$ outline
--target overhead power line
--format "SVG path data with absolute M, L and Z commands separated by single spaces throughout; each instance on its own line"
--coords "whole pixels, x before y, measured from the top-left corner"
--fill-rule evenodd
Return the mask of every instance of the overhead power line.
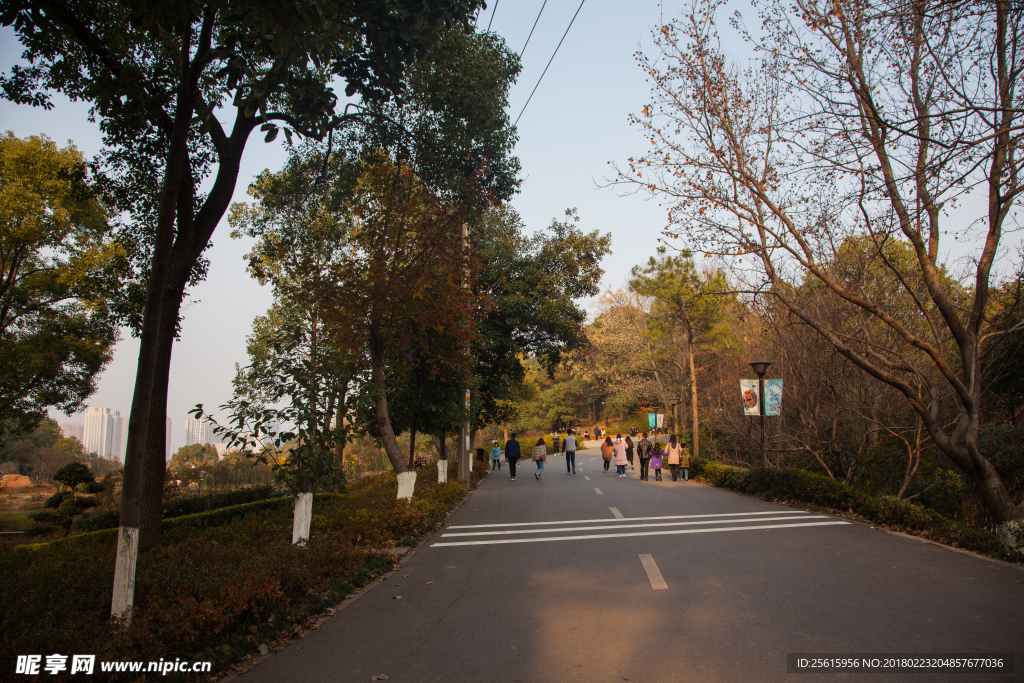
M 540 17 L 543 11 L 546 6 L 548 0 L 544 0 L 544 2 L 542 5 L 529 34 L 523 48 L 522 49 L 519 54 L 520 58 L 521 58 L 529 42 L 536 27 Z
M 518 117 L 513 125 L 517 125 L 522 116 L 545 75 L 566 36 L 571 28 L 583 5 L 586 0 L 581 0 L 580 4 L 562 37 L 555 49 L 545 68 L 533 89 Z
M 496 12 L 500 0 L 495 0 L 494 9 L 493 7 L 492 13 L 490 17 L 487 29 L 488 33 L 491 29 L 491 26 L 493 22 L 494 15 Z

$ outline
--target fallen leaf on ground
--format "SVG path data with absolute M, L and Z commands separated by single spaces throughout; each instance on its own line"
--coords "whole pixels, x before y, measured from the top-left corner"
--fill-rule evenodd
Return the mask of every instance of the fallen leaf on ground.
M 265 655 L 269 654 L 269 649 L 267 645 L 265 644 L 261 644 L 258 649 L 260 654 L 265 656 Z
M 371 677 L 371 681 L 385 680 L 389 680 L 389 677 L 385 674 L 381 674 L 379 675 Z
M 426 582 L 427 585 L 431 585 L 435 583 L 433 582 Z
M 401 599 L 401 596 L 393 596 L 392 600 L 393 599 Z

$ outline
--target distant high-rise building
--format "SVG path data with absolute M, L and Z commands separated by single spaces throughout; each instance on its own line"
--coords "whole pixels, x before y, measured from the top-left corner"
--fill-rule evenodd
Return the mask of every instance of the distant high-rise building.
M 126 454 L 129 423 L 129 418 L 126 416 L 115 418 L 114 428 L 115 434 L 115 455 L 122 463 L 125 462 Z
M 75 438 L 84 444 L 84 423 L 59 423 L 59 426 L 65 438 Z
M 123 416 L 116 410 L 89 406 L 86 410 L 84 424 L 77 425 L 82 434 L 80 438 L 87 452 L 95 453 L 103 457 L 115 458 L 123 463 L 126 457 L 129 422 L 129 416 Z M 171 420 L 166 417 L 166 458 L 170 458 L 171 438 Z M 73 435 L 75 424 L 69 423 L 60 425 L 66 436 Z
M 219 443 L 221 440 L 214 435 L 214 425 L 209 419 L 203 418 L 189 418 L 186 422 L 186 445 L 207 444 Z
M 87 452 L 96 454 L 102 457 L 120 457 L 123 461 L 123 453 L 121 449 L 122 435 L 122 422 L 127 422 L 121 417 L 119 412 L 106 408 L 90 407 L 86 409 L 83 430 L 83 444 Z

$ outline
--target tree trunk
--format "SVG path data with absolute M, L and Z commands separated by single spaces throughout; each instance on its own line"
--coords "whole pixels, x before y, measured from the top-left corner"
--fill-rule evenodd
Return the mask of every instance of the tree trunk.
M 312 515 L 313 496 L 312 489 L 312 479 L 308 476 L 299 476 L 299 492 L 296 497 L 293 513 L 293 545 L 305 546 L 310 534 L 310 530 Z
M 378 328 L 371 330 L 369 347 L 371 359 L 371 378 L 375 391 L 374 405 L 376 422 L 384 450 L 398 477 L 398 498 L 412 499 L 416 475 L 414 471 L 410 471 L 402 454 L 391 425 L 387 401 L 384 367 L 384 345 Z
M 129 420 L 129 427 L 123 477 L 118 539 L 111 607 L 111 616 L 121 620 L 125 629 L 130 623 L 134 597 L 135 574 L 142 509 L 142 490 L 146 443 L 154 389 L 164 297 L 170 264 L 177 202 L 187 150 L 187 139 L 193 111 L 193 91 L 189 76 L 190 54 L 192 30 L 190 25 L 183 30 L 179 69 L 180 73 L 175 114 L 161 194 L 155 242 L 141 333 L 135 387 Z
M 146 551 L 160 544 L 163 492 L 166 475 L 166 426 L 167 398 L 172 351 L 184 286 L 183 282 L 179 291 L 168 293 L 164 299 L 164 315 L 161 325 L 154 390 L 147 437 L 142 496 L 142 510 L 139 545 L 140 551 Z
M 697 458 L 699 454 L 699 428 L 698 409 L 697 382 L 695 372 L 692 338 L 692 332 L 687 346 L 690 381 L 691 424 L 692 450 L 692 457 Z
M 342 384 L 336 408 L 335 428 L 339 433 L 339 438 L 336 443 L 335 450 L 335 457 L 340 467 L 344 467 L 344 451 L 347 435 L 347 431 L 344 425 L 348 381 Z
M 410 430 L 410 441 L 409 466 L 410 470 L 415 469 L 415 449 L 416 427 L 415 419 L 414 418 Z
M 443 484 L 447 482 L 448 466 L 446 443 L 446 434 L 442 433 L 435 438 L 439 443 L 439 457 L 437 467 L 438 465 L 438 483 Z
M 922 429 L 920 419 L 916 420 L 915 440 L 913 445 L 907 442 L 908 454 L 908 464 L 903 483 L 897 495 L 897 499 L 904 499 L 910 484 L 917 471 L 920 461 Z

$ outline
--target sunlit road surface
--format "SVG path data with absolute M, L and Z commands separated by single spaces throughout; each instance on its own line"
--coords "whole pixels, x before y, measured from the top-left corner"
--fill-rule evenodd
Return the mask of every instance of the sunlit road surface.
M 523 461 L 516 481 L 510 481 L 507 468 L 493 472 L 437 533 L 411 556 L 398 572 L 301 640 L 238 677 L 241 683 L 369 681 L 382 673 L 395 682 L 718 681 L 1024 681 L 1024 571 L 828 516 L 797 510 L 689 482 L 640 482 L 638 468 L 625 479 L 604 471 L 596 451 L 580 451 L 576 476 L 567 475 L 563 457 L 550 457 L 542 479 L 535 480 L 533 462 Z M 812 653 L 852 656 L 874 653 L 1015 653 L 1015 673 L 991 673 L 963 669 L 949 672 L 787 673 L 787 653 Z

